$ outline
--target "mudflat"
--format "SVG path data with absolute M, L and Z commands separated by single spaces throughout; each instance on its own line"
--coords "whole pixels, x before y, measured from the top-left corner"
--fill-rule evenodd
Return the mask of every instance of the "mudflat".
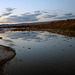
M 15 52 L 12 48 L 5 46 L 0 45 L 0 66 L 7 62 L 7 61 L 11 59 L 15 56 Z

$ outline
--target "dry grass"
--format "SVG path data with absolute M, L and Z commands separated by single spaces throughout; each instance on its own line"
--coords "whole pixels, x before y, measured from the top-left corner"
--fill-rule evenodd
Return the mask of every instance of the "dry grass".
M 38 24 L 28 25 L 23 25 L 13 26 L 3 27 L 6 28 L 20 28 L 31 29 L 29 30 L 34 29 L 55 29 L 68 30 L 75 31 L 75 19 L 69 19 L 67 20 L 63 20 L 55 22 L 46 23 L 42 24 Z

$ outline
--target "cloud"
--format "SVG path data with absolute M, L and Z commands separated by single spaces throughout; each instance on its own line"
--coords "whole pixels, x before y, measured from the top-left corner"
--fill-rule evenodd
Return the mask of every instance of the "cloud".
M 71 13 L 70 13 L 63 14 L 66 16 L 70 16 L 74 14 Z
M 52 18 L 58 16 L 56 15 L 45 15 L 44 18 Z
M 67 13 L 63 15 L 63 16 L 55 18 L 58 19 L 71 19 L 75 18 L 75 14 L 74 16 L 72 13 Z
M 13 13 L 9 12 L 4 12 L 1 16 L 0 14 L 0 18 L 6 16 L 8 16 Z
M 41 11 L 37 10 L 39 11 L 34 11 L 34 13 L 39 14 L 41 14 Z
M 5 20 L 7 20 L 7 22 L 26 22 L 33 21 L 37 21 L 43 17 L 41 17 L 39 18 L 37 17 L 43 14 L 46 15 L 42 18 L 52 18 L 58 16 L 56 14 L 52 15 L 49 15 L 46 10 L 46 12 L 44 11 L 42 11 L 38 10 L 39 11 L 35 11 L 32 13 L 26 13 L 19 15 L 21 16 L 15 15 L 11 16 Z
M 64 20 L 64 19 L 72 19 L 75 18 L 75 15 L 73 13 L 65 13 L 65 14 L 62 14 L 62 16 L 59 16 L 59 14 L 58 14 L 60 12 L 56 13 L 57 12 L 56 10 L 37 10 L 33 12 L 23 13 L 23 14 L 19 14 L 19 15 L 16 14 L 16 15 L 14 15 L 12 14 L 13 13 L 13 11 L 15 8 L 5 8 L 6 11 L 2 15 L 0 15 L 0 18 L 2 19 L 0 22 L 2 23 L 19 23 L 19 22 L 30 22 L 31 21 L 33 22 L 33 21 L 49 21 L 49 20 L 63 19 Z M 4 17 L 4 16 L 7 16 L 7 17 Z M 3 18 L 1 18 L 2 16 Z M 12 14 L 12 17 L 11 14 Z M 7 18 L 8 17 L 8 18 Z
M 37 17 L 43 13 L 40 11 L 35 11 L 32 13 L 26 13 L 19 15 L 21 16 L 17 15 L 14 15 L 10 16 L 7 18 L 5 18 L 6 23 L 10 23 L 11 21 L 11 23 L 16 22 L 14 23 L 19 22 L 25 22 L 34 21 L 38 21 L 40 18 Z M 10 15 L 11 14 L 12 14 L 11 10 L 12 11 L 15 9 L 6 8 L 7 12 L 3 13 L 1 16 L 1 17 Z
M 7 16 L 11 14 L 10 12 L 8 13 L 5 12 L 5 13 L 0 16 Z
M 19 15 L 21 16 L 16 15 L 10 16 L 10 17 L 6 19 L 8 23 L 9 22 L 20 22 L 33 21 L 38 21 L 40 19 L 36 17 L 38 16 L 42 13 L 36 12 L 38 13 L 31 14 L 27 14 L 27 13 Z
M 7 12 L 11 12 L 16 8 L 5 8 Z
M 8 16 L 13 13 L 11 12 L 16 8 L 4 8 L 7 10 L 1 15 L 0 16 L 1 17 Z

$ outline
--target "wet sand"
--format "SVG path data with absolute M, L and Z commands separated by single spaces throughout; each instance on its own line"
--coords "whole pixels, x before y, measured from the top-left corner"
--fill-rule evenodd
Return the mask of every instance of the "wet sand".
M 6 46 L 0 45 L 0 75 L 1 75 L 2 70 L 3 66 L 6 62 L 10 60 L 14 57 L 16 53 L 15 52 L 12 48 Z

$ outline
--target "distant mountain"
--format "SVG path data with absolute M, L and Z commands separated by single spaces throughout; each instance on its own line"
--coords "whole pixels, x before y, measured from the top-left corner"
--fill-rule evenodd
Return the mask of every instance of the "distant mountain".
M 59 21 L 57 20 L 53 21 L 51 21 L 45 22 L 41 22 L 29 23 L 24 23 L 12 24 L 1 24 L 0 27 L 14 26 L 23 25 L 31 25 L 35 24 L 35 25 L 39 24 L 43 24 L 52 22 Z

